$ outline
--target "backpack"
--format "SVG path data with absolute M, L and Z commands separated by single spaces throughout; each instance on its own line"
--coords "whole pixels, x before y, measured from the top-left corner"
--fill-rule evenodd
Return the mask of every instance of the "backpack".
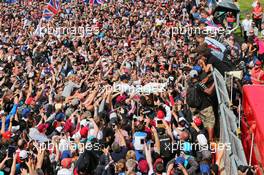
M 161 135 L 159 136 L 160 144 L 160 154 L 162 157 L 169 158 L 172 154 L 172 146 L 174 145 L 172 145 L 170 137 L 166 134 Z
M 201 94 L 200 95 L 197 87 L 197 83 L 193 84 L 190 84 L 187 90 L 187 96 L 186 94 L 187 99 L 186 97 L 187 103 L 188 105 L 193 108 L 199 108 L 201 105 L 202 101 Z

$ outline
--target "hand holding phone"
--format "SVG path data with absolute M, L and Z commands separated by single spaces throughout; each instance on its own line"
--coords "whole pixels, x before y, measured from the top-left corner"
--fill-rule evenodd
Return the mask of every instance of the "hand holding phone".
M 141 139 L 140 142 L 142 145 L 145 143 L 145 139 Z
M 14 146 L 10 146 L 12 145 L 8 146 L 8 156 L 9 158 L 13 158 L 13 156 L 16 151 L 16 147 Z

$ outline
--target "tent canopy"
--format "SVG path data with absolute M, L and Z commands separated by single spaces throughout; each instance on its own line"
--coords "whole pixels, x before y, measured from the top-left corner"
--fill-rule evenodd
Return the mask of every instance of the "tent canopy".
M 214 12 L 232 12 L 236 14 L 240 12 L 240 10 L 232 1 L 228 0 L 224 0 L 220 2 L 216 2 L 214 5 Z

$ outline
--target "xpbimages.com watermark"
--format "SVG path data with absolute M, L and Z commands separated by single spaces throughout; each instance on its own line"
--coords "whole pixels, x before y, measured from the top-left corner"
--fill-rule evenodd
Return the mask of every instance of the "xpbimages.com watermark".
M 218 151 L 224 150 L 228 151 L 231 150 L 231 143 L 212 143 L 204 145 L 200 145 L 199 143 L 190 143 L 178 141 L 179 142 L 169 143 L 165 143 L 163 150 L 168 151 L 170 151 L 172 154 L 178 151 L 188 151 L 209 150 L 212 152 L 210 153 L 215 153 Z M 54 151 L 55 149 L 76 151 L 77 150 L 81 153 L 82 153 L 86 150 L 91 151 L 102 151 L 102 150 L 104 146 L 100 143 L 97 142 L 93 143 L 89 142 L 83 143 L 78 143 L 71 141 L 65 141 L 67 142 L 63 142 L 63 144 L 59 143 L 57 149 L 54 143 L 50 142 L 43 143 L 39 143 L 35 145 L 38 150 L 45 150 Z
M 87 36 L 91 36 L 92 34 L 96 35 L 99 34 L 99 27 L 95 26 L 91 26 L 85 25 L 87 26 L 70 27 L 40 27 L 39 30 L 40 35 L 49 34 L 49 35 L 62 36 L 66 35 L 69 36 L 83 36 L 81 37 Z
M 170 29 L 172 33 L 172 36 L 181 35 L 186 35 L 190 36 L 194 35 L 198 35 L 202 34 L 208 36 L 210 35 L 211 36 L 223 35 L 224 34 L 230 32 L 230 31 L 222 27 L 208 27 L 204 28 L 196 27 L 178 26 L 180 27 L 171 27 Z
M 81 154 L 82 153 L 86 150 L 91 151 L 98 151 L 102 150 L 102 145 L 99 143 L 93 143 L 89 142 L 83 143 L 78 143 L 71 141 L 65 141 L 67 142 L 63 142 L 63 144 L 59 143 L 57 148 L 56 148 L 55 144 L 51 142 L 42 143 L 38 143 L 34 146 L 39 150 L 46 150 L 53 151 L 57 149 L 58 147 L 58 149 L 62 151 L 63 150 L 69 150 L 74 151 L 78 150 Z
M 204 145 L 200 145 L 199 143 L 190 143 L 186 144 L 186 142 L 178 141 L 179 142 L 171 143 L 165 143 L 164 148 L 165 151 L 171 151 L 169 152 L 173 153 L 180 150 L 180 151 L 193 150 L 210 150 L 212 154 L 213 153 L 216 153 L 217 151 L 226 150 L 231 150 L 231 143 L 212 143 Z

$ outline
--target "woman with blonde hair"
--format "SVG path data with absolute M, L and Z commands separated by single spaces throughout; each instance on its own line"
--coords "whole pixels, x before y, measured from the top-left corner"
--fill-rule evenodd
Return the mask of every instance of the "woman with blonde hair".
M 136 155 L 134 150 L 129 150 L 126 155 L 126 160 L 127 160 L 131 159 L 136 160 Z

